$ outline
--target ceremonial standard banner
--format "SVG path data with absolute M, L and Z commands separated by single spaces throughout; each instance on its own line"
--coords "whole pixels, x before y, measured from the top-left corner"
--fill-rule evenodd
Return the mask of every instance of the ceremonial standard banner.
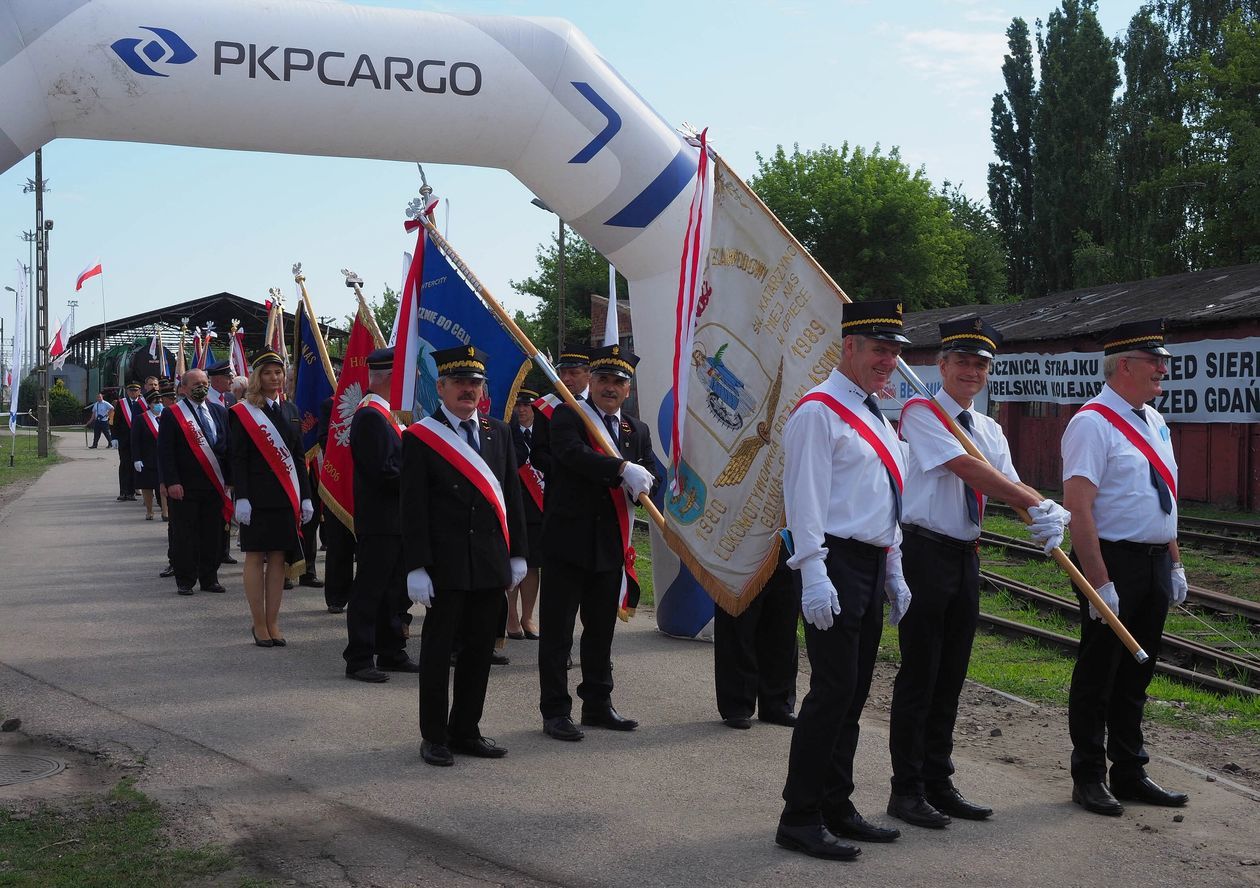
M 1213 339 L 1169 344 L 1168 374 L 1161 386 L 1163 391 L 1153 404 L 1168 422 L 1223 423 L 1260 423 L 1260 336 L 1243 339 Z M 1047 402 L 1078 405 L 1092 399 L 1101 390 L 1103 355 L 1099 352 L 1031 353 L 999 354 L 990 372 L 989 397 L 995 402 Z
M 835 368 L 841 352 L 842 296 L 744 186 L 719 162 L 716 169 L 711 238 L 690 359 L 685 434 L 677 495 L 666 492 L 663 498 L 667 542 L 718 605 L 734 615 L 743 611 L 776 567 L 781 529 L 784 525 L 782 429 L 796 401 Z M 668 335 L 667 329 L 643 329 L 636 316 L 636 339 Z M 672 319 L 661 312 L 662 328 Z
M 334 384 L 324 364 L 319 332 L 312 322 L 304 299 L 299 301 L 295 322 L 294 355 L 295 359 L 294 402 L 299 411 L 303 451 L 307 459 L 314 457 L 319 449 L 318 418 L 320 407 L 334 392 Z
M 431 238 L 426 238 L 420 304 L 418 374 L 415 399 L 423 409 L 423 415 L 430 416 L 437 410 L 436 368 L 432 351 L 472 344 L 488 354 L 486 391 L 487 397 L 479 407 L 482 412 L 510 423 L 517 391 L 532 365 L 516 342 L 453 267 Z
M 357 407 L 367 393 L 368 381 L 367 357 L 378 345 L 365 319 L 367 309 L 361 305 L 352 326 L 332 405 L 328 438 L 320 472 L 319 495 L 331 511 L 353 532 L 354 527 L 353 474 L 353 460 L 349 445 L 351 424 Z

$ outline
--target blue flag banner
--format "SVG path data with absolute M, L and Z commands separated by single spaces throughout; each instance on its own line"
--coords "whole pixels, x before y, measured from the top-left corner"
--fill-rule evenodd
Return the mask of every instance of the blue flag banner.
M 516 342 L 458 273 L 431 239 L 426 239 L 420 303 L 420 346 L 417 369 L 416 402 L 413 413 L 416 420 L 437 410 L 436 366 L 431 354 L 436 350 L 472 344 L 488 354 L 486 396 L 479 408 L 481 412 L 510 423 L 516 394 L 532 365 Z
M 311 323 L 302 300 L 297 306 L 293 355 L 295 363 L 293 397 L 301 418 L 300 424 L 303 450 L 308 458 L 314 456 L 319 447 L 318 432 L 318 418 L 320 405 L 333 394 L 334 389 L 323 362 L 319 345 L 317 341 L 318 333 Z

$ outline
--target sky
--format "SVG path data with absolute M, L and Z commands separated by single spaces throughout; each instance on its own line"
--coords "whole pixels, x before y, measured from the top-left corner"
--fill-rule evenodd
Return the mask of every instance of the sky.
M 633 87 L 670 123 L 706 127 L 717 150 L 745 179 L 756 173 L 756 154 L 770 155 L 779 144 L 813 150 L 824 144 L 898 148 L 904 161 L 936 182 L 960 183 L 971 197 L 984 200 L 987 164 L 993 159 L 989 128 L 992 97 L 1003 89 L 1001 70 L 1006 28 L 1013 16 L 1044 20 L 1055 6 L 1050 0 L 769 0 L 584 2 L 374 0 L 358 4 L 466 14 L 560 17 L 572 21 Z M 44 147 L 45 215 L 55 221 L 49 251 L 51 323 L 68 315 L 67 300 L 78 298 L 77 329 L 225 290 L 260 302 L 277 286 L 293 301 L 292 264 L 302 262 L 315 311 L 339 319 L 354 310 L 340 270 L 346 266 L 362 275 L 369 298 L 400 282 L 401 254 L 415 240 L 402 232 L 403 211 L 421 183 L 412 163 L 238 152 L 117 142 L 58 140 Z M 533 311 L 533 302 L 509 286 L 535 273 L 537 250 L 556 233 L 556 217 L 530 205 L 531 192 L 502 170 L 426 164 L 425 173 L 439 196 L 450 202 L 437 215 L 450 240 L 488 290 L 511 310 Z M 0 176 L 0 284 L 14 287 L 29 250 L 20 233 L 34 228 L 34 200 L 22 188 L 34 174 L 33 155 Z M 1118 38 L 1140 4 L 1135 0 L 1100 0 L 1099 16 L 1105 33 Z M 76 275 L 99 258 L 106 273 L 74 294 Z M 13 294 L 0 291 L 6 341 L 13 334 Z

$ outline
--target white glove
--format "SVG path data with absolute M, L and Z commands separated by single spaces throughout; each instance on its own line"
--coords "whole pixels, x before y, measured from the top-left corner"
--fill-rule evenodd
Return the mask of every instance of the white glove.
M 407 576 L 407 590 L 408 596 L 413 603 L 421 604 L 426 607 L 431 607 L 435 596 L 433 585 L 426 569 L 420 568 L 409 572 Z
M 627 462 L 621 472 L 622 486 L 633 498 L 637 499 L 640 493 L 645 493 L 650 491 L 655 478 L 649 470 L 633 462 Z
M 804 585 L 802 592 L 802 613 L 806 621 L 819 630 L 829 629 L 834 624 L 834 617 L 842 613 L 837 593 L 829 578 Z
M 235 512 L 234 516 L 238 525 L 249 525 L 251 520 L 252 512 L 252 507 L 249 499 L 238 499 L 235 503 Z
M 133 463 L 134 470 L 139 472 L 143 471 L 143 461 L 138 460 Z
M 309 523 L 313 517 L 314 513 L 314 508 L 311 499 L 303 499 L 300 504 L 300 515 L 302 524 Z
M 1188 584 L 1185 573 L 1184 567 L 1181 562 L 1175 562 L 1172 567 L 1170 596 L 1169 600 L 1171 604 L 1178 605 L 1184 603 L 1187 597 L 1188 591 Z
M 526 559 L 519 557 L 512 557 L 510 560 L 511 578 L 510 589 L 516 588 L 522 581 L 525 577 L 528 569 Z
M 1120 603 L 1113 582 L 1109 582 L 1095 589 L 1099 596 L 1108 606 L 1118 618 L 1120 615 Z M 1091 601 L 1088 608 L 1091 619 L 1096 620 L 1101 620 L 1102 616 L 1095 608 Z
M 1071 521 L 1071 513 L 1048 498 L 1029 509 L 1030 516 L 1033 520 L 1030 526 L 1030 533 L 1035 543 L 1043 547 L 1044 554 L 1048 554 L 1062 543 L 1066 526 Z
M 902 555 L 899 545 L 888 547 L 884 589 L 886 597 L 891 606 L 888 616 L 889 626 L 897 626 L 905 615 L 910 605 L 912 596 L 902 570 Z

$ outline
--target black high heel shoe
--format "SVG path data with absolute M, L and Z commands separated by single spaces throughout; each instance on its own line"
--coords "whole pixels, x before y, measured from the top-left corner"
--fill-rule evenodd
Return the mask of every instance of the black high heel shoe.
M 251 625 L 251 634 L 256 645 L 262 647 L 272 647 L 276 644 L 274 640 L 270 638 L 264 639 L 259 639 Z

